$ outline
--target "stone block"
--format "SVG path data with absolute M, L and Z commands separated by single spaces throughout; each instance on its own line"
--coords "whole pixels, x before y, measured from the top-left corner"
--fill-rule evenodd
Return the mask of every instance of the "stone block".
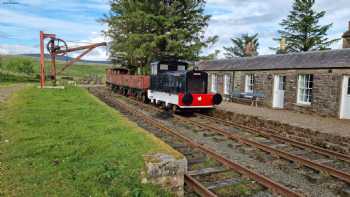
M 184 196 L 184 176 L 187 171 L 187 161 L 185 157 L 180 158 L 176 158 L 170 155 L 162 153 L 152 154 L 144 155 L 145 168 L 142 174 L 142 183 L 149 183 L 160 186 L 174 194 L 181 197 Z

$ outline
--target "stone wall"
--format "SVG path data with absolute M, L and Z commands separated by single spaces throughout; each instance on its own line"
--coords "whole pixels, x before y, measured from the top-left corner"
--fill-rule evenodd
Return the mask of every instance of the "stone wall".
M 280 70 L 258 71 L 238 71 L 231 73 L 232 77 L 231 92 L 236 91 L 244 92 L 245 84 L 245 75 L 254 74 L 255 80 L 254 88 L 256 92 L 264 93 L 265 99 L 263 105 L 272 109 L 274 80 L 274 75 L 279 75 L 286 76 L 285 106 L 283 107 L 286 109 L 309 114 L 317 114 L 323 116 L 339 118 L 339 116 L 341 97 L 341 91 L 343 75 L 347 74 L 350 75 L 350 69 L 312 69 L 310 70 L 304 69 L 298 70 Z M 309 105 L 297 104 L 298 80 L 298 76 L 301 74 L 313 74 L 314 78 L 313 89 L 313 102 Z M 208 72 L 210 80 L 211 80 L 210 74 L 216 73 L 221 81 L 223 81 L 223 75 L 230 72 L 222 72 L 218 71 L 216 72 Z M 223 94 L 223 83 L 218 83 L 219 93 Z M 211 81 L 209 82 L 209 91 L 211 87 Z
M 230 85 L 231 93 L 233 88 L 232 84 L 234 84 L 234 72 L 226 72 L 222 71 L 224 72 L 208 72 L 209 76 L 208 77 L 208 92 L 211 92 L 212 77 L 211 76 L 212 74 L 216 74 L 217 76 L 217 93 L 221 94 L 225 100 L 227 100 L 229 95 L 225 95 L 224 92 L 224 77 L 225 75 L 229 75 L 230 77 L 230 81 L 231 87 Z
M 257 116 L 253 116 L 237 113 L 226 111 L 218 110 L 218 109 L 212 112 L 212 116 L 240 124 L 246 126 L 259 129 L 283 136 L 293 140 L 306 143 L 336 151 L 346 154 L 350 154 L 350 138 L 341 136 L 335 135 L 331 133 L 323 133 L 318 131 L 300 127 L 294 126 L 276 121 L 263 119 Z

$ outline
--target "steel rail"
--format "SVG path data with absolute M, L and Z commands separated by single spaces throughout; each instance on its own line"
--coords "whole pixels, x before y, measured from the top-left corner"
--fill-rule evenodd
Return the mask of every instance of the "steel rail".
M 185 174 L 185 183 L 189 185 L 195 192 L 201 196 L 206 197 L 217 197 L 217 195 L 212 192 L 205 187 L 199 182 L 191 176 L 187 174 Z
M 225 136 L 230 139 L 237 141 L 242 144 L 245 144 L 257 148 L 288 160 L 291 161 L 295 162 L 300 165 L 301 164 L 324 173 L 327 174 L 331 175 L 348 183 L 350 183 L 350 174 L 325 165 L 314 162 L 308 159 L 303 158 L 299 156 L 293 155 L 289 153 L 257 142 L 244 138 L 243 138 L 238 135 L 230 133 L 222 129 L 217 128 L 206 124 L 201 123 L 191 120 L 180 117 L 183 121 L 189 122 L 198 126 L 215 131 Z
M 174 130 L 167 127 L 155 120 L 154 120 L 143 113 L 137 113 L 137 111 L 131 110 L 125 105 L 119 101 L 115 100 L 119 105 L 123 109 L 136 116 L 141 118 L 148 123 L 153 126 L 180 139 L 186 143 L 193 148 L 196 148 L 214 159 L 218 161 L 227 167 L 247 177 L 256 181 L 260 184 L 271 190 L 274 193 L 282 195 L 288 197 L 299 197 L 303 195 L 291 190 L 285 186 L 278 183 L 245 167 L 238 164 L 232 161 L 217 153 L 213 150 L 201 144 L 197 143 L 183 135 Z
M 261 135 L 265 137 L 272 138 L 274 138 L 280 141 L 286 142 L 296 147 L 301 148 L 306 148 L 312 150 L 312 151 L 322 155 L 335 158 L 345 162 L 350 163 L 350 156 L 334 151 L 319 147 L 309 144 L 290 139 L 287 138 L 276 134 L 268 133 L 270 132 L 260 130 L 250 127 L 229 121 L 201 114 L 195 114 L 204 117 L 208 119 L 211 119 L 215 121 L 220 121 L 229 124 L 233 126 L 240 127 L 248 130 L 249 132 Z

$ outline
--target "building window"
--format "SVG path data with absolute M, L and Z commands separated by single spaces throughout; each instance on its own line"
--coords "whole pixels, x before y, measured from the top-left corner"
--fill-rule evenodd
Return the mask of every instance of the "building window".
M 347 94 L 350 95 L 350 77 L 348 80 L 348 88 L 347 91 L 348 89 Z
M 231 78 L 229 74 L 225 74 L 224 77 L 224 93 L 225 95 L 229 95 L 230 93 L 231 82 Z
M 313 75 L 309 74 L 304 74 L 306 75 L 299 75 L 298 80 L 298 104 L 303 104 L 310 105 L 312 101 L 312 97 L 313 81 Z
M 217 91 L 217 75 L 216 74 L 212 74 L 211 77 L 211 92 L 216 93 Z
M 285 91 L 286 89 L 286 76 L 278 76 L 280 77 L 279 82 L 279 90 Z
M 255 78 L 253 74 L 248 74 L 250 75 L 246 75 L 245 80 L 245 92 L 248 93 L 252 93 L 254 92 L 254 88 Z

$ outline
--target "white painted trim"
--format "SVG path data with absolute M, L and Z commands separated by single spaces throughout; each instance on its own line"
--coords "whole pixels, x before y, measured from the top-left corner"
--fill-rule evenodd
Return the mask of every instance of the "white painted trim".
M 224 77 L 224 93 L 225 95 L 229 95 L 230 94 L 231 80 L 231 76 L 229 74 L 225 74 Z
M 300 100 L 300 94 L 301 94 L 300 90 L 300 86 L 301 76 L 311 75 L 309 74 L 299 74 L 298 76 L 297 85 L 298 83 L 297 88 L 297 104 L 299 104 L 309 106 L 313 103 L 309 102 L 305 102 Z
M 254 92 L 254 88 L 251 89 L 250 90 L 250 86 L 253 86 L 254 87 L 254 82 L 253 84 L 251 83 L 254 77 L 254 75 L 252 74 L 248 74 L 246 75 L 245 76 L 245 91 L 243 92 L 248 93 L 252 93 Z
M 160 102 L 158 101 L 165 102 L 166 105 L 171 104 L 178 105 L 179 101 L 179 96 L 176 94 L 169 93 L 156 91 L 150 90 L 148 90 L 148 98 L 152 101 L 156 100 L 154 101 L 158 103 Z
M 212 75 L 211 73 L 211 92 L 216 93 L 217 91 L 217 74 L 213 73 Z
M 341 90 L 342 88 L 341 92 L 341 96 L 340 109 L 340 119 L 345 119 L 345 97 L 347 96 L 348 86 L 347 88 L 348 84 L 348 80 L 350 80 L 350 76 L 343 76 Z
M 193 109 L 198 108 L 212 108 L 215 106 L 210 105 L 212 106 L 179 106 L 179 108 L 186 109 L 186 108 L 188 109 L 195 108 Z

